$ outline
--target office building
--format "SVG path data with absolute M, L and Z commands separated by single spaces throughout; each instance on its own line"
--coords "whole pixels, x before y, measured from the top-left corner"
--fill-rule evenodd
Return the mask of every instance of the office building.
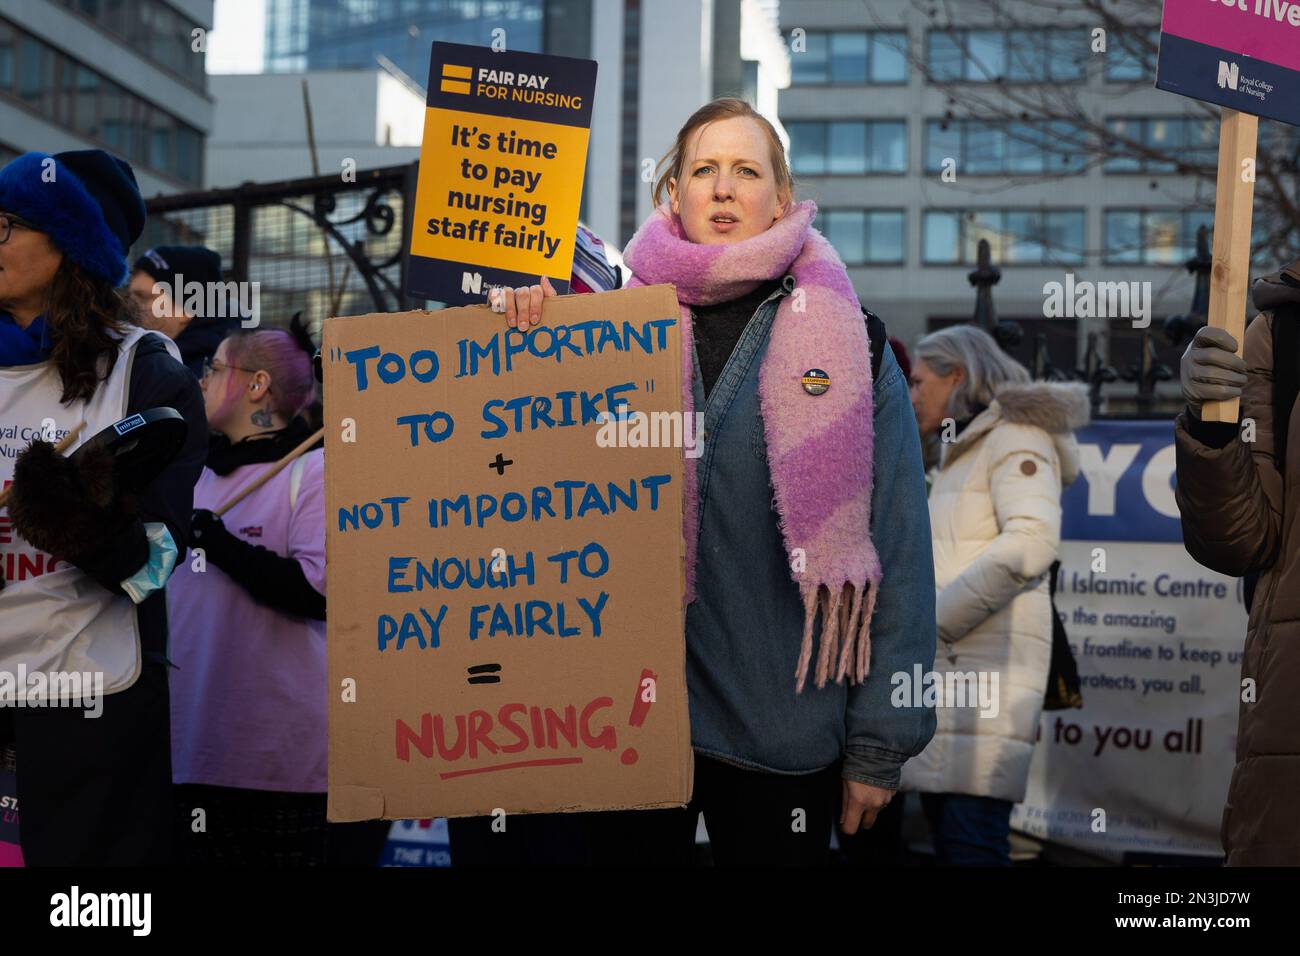
M 0 0 L 0 164 L 29 149 L 52 152 L 97 147 L 114 152 L 132 163 L 144 196 L 195 189 L 203 185 L 204 141 L 211 123 L 212 107 L 205 76 L 206 33 L 212 26 L 213 0 L 133 0 L 129 3 L 100 0 Z
M 1178 169 L 1178 162 L 1213 169 L 1217 161 L 1218 111 L 1154 88 L 1150 60 L 1138 55 L 1141 33 L 1154 38 L 1160 10 L 1152 6 L 1152 21 L 1109 36 L 1103 53 L 1086 10 L 1071 18 L 1035 3 L 998 4 L 1006 19 L 990 23 L 991 3 L 956 4 L 934 10 L 905 0 L 880 0 L 872 3 L 782 0 L 779 24 L 788 44 L 798 35 L 801 51 L 791 53 L 792 85 L 780 94 L 780 112 L 791 139 L 791 161 L 804 195 L 820 203 L 819 223 L 847 263 L 862 301 L 885 318 L 892 333 L 911 343 L 926 331 L 973 314 L 974 292 L 967 280 L 980 238 L 987 239 L 1002 276 L 993 293 L 1000 317 L 1020 322 L 1028 334 L 1018 356 L 1028 357 L 1035 334 L 1048 333 L 1053 364 L 1070 369 L 1081 363 L 1089 331 L 1111 340 L 1111 361 L 1120 368 L 1137 360 L 1139 335 L 1131 317 L 1046 318 L 1048 283 L 1122 281 L 1151 289 L 1153 325 L 1191 305 L 1193 282 L 1183 264 L 1193 254 L 1198 226 L 1212 223 L 1214 182 Z M 1261 122 L 1261 150 L 1283 128 Z M 1161 344 L 1161 357 L 1176 366 L 1177 352 Z

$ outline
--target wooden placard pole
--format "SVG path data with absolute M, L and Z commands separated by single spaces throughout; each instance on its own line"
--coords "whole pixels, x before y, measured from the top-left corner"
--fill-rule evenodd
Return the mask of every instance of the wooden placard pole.
M 1246 298 L 1249 286 L 1254 182 L 1254 165 L 1257 142 L 1258 116 L 1222 107 L 1213 238 L 1212 264 L 1208 325 L 1225 329 L 1238 341 L 1238 355 L 1244 346 Z M 1239 398 L 1228 401 L 1207 401 L 1202 405 L 1201 416 L 1204 421 L 1236 423 L 1239 416 Z

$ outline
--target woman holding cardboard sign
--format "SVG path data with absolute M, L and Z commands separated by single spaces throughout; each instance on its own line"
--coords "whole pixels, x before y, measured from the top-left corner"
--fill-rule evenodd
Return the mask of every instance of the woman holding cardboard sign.
M 632 284 L 674 283 L 683 324 L 684 409 L 704 411 L 707 442 L 702 457 L 686 459 L 687 681 L 696 767 L 694 796 L 688 809 L 590 814 L 596 861 L 689 863 L 698 816 L 702 812 L 719 863 L 826 863 L 835 805 L 842 805 L 838 824 L 848 835 L 870 825 L 898 787 L 902 762 L 923 749 L 934 731 L 933 709 L 891 705 L 891 675 L 931 668 L 934 648 L 934 585 L 920 446 L 905 381 L 879 324 L 872 337 L 843 263 L 812 224 L 816 206 L 797 200 L 782 145 L 771 125 L 743 101 L 722 98 L 701 108 L 682 126 L 654 192 L 659 206 L 630 242 L 623 257 L 635 274 Z M 510 324 L 537 324 L 547 289 L 537 285 L 496 297 Z

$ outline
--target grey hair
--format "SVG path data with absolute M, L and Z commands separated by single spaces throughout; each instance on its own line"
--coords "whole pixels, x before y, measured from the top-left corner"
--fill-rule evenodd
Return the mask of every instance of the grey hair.
M 1002 351 L 991 335 L 979 328 L 968 324 L 958 324 L 930 333 L 919 341 L 916 351 L 917 359 L 925 362 L 936 375 L 945 376 L 957 368 L 964 369 L 965 375 L 951 393 L 946 411 L 953 418 L 959 420 L 969 417 L 977 406 L 991 404 L 999 388 L 1005 383 L 1026 383 L 1032 379 L 1025 367 Z

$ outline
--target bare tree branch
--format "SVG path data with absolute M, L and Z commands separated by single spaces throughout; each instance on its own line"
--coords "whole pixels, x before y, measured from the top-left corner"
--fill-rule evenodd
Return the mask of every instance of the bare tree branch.
M 1161 0 L 938 0 L 912 0 L 927 26 L 926 36 L 914 35 L 906 53 L 910 66 L 947 97 L 943 121 L 975 120 L 998 125 L 1009 142 L 1042 146 L 1043 127 L 1019 125 L 1053 122 L 1047 155 L 1069 155 L 1068 172 L 1052 169 L 998 176 L 985 184 L 964 175 L 962 184 L 974 194 L 996 194 L 1047 181 L 1059 182 L 1095 168 L 1137 166 L 1134 172 L 1113 172 L 1114 176 L 1150 176 L 1153 190 L 1163 190 L 1167 200 L 1187 209 L 1213 210 L 1217 173 L 1217 107 L 1188 98 L 1172 100 L 1167 108 L 1149 113 L 1153 119 L 1186 118 L 1199 143 L 1160 145 L 1122 129 L 1107 119 L 1123 120 L 1125 112 L 1114 109 L 1126 96 L 1152 88 L 1156 73 Z M 1256 162 L 1254 253 L 1274 261 L 1294 257 L 1300 246 L 1300 130 L 1263 119 Z M 972 52 L 968 58 L 982 80 L 951 79 L 941 75 L 928 56 L 932 30 L 1014 31 L 998 62 L 985 62 Z M 1140 68 L 1140 81 L 1095 83 L 1115 57 L 1125 57 Z M 1013 76 L 1032 77 L 1046 65 L 1055 76 L 1080 78 L 1056 82 L 1016 81 Z M 868 3 L 863 0 L 864 16 L 872 26 L 889 29 Z M 1049 47 L 1045 27 L 1064 37 L 1077 30 L 1076 37 L 1063 47 L 1059 38 Z

